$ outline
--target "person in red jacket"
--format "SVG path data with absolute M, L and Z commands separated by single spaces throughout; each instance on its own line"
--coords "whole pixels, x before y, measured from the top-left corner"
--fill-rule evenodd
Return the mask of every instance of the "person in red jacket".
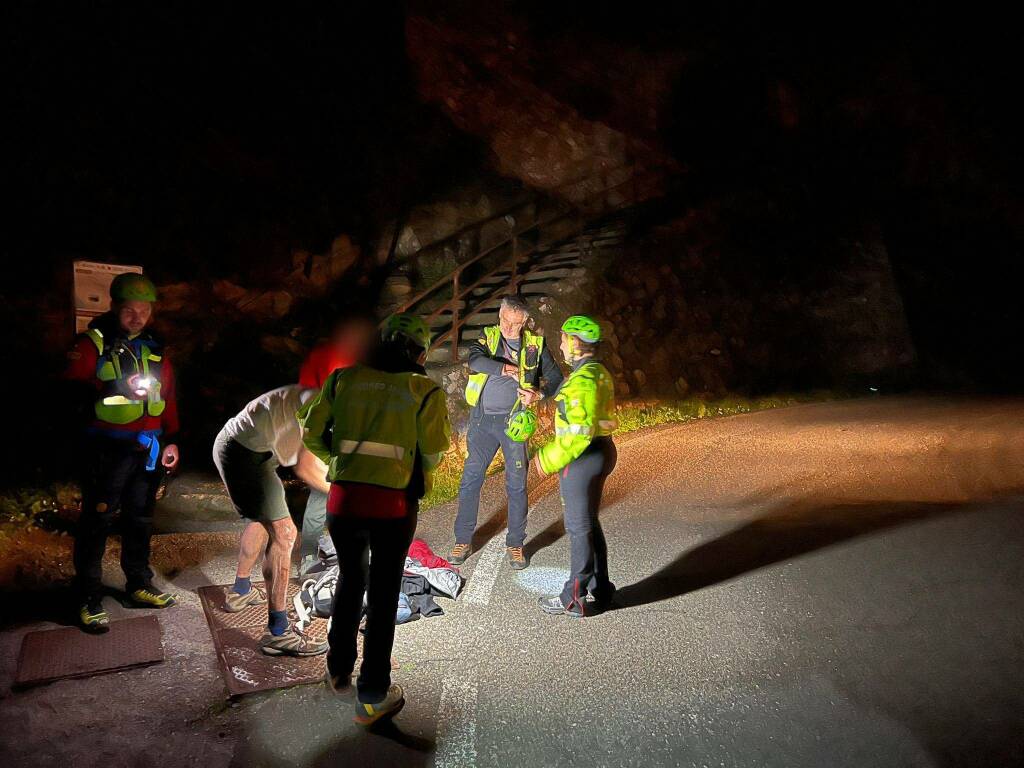
M 335 323 L 330 337 L 313 348 L 307 356 L 300 369 L 298 384 L 303 388 L 320 390 L 334 370 L 347 368 L 364 361 L 368 350 L 376 335 L 376 326 L 368 316 L 353 314 L 341 318 Z M 327 495 L 311 486 L 304 513 L 299 545 L 299 576 L 304 576 L 316 570 L 320 562 L 317 556 L 319 539 L 324 532 L 327 514 Z
M 93 321 L 87 332 L 78 336 L 69 354 L 65 379 L 72 384 L 88 412 L 80 451 L 82 496 L 82 509 L 75 537 L 74 552 L 75 580 L 80 603 L 79 623 L 86 631 L 103 632 L 109 630 L 109 618 L 102 606 L 102 562 L 107 540 L 119 512 L 122 541 L 121 565 L 126 577 L 126 590 L 133 603 L 145 607 L 166 608 L 175 604 L 175 597 L 154 587 L 149 563 L 152 516 L 158 488 L 164 472 L 176 469 L 180 456 L 174 439 L 179 429 L 174 372 L 159 340 L 146 330 L 157 295 L 153 283 L 140 274 L 128 273 L 117 276 L 111 285 L 112 310 Z

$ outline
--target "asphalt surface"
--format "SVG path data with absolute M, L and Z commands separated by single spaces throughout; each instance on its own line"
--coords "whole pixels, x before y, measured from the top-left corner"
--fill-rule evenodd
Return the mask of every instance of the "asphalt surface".
M 395 651 L 409 703 L 390 730 L 364 735 L 351 722 L 351 704 L 313 685 L 226 702 L 205 623 L 192 588 L 231 579 L 231 533 L 193 536 L 194 564 L 167 575 L 184 604 L 162 615 L 168 660 L 157 667 L 9 693 L 19 636 L 38 622 L 0 635 L 3 687 L 0 714 L 4 764 L 142 765 L 731 766 L 1002 766 L 1024 764 L 1024 529 L 1024 403 L 878 399 L 792 408 L 657 430 L 623 441 L 602 512 L 619 599 L 617 609 L 583 620 L 544 616 L 536 607 L 537 596 L 557 590 L 566 573 L 567 553 L 557 493 L 534 493 L 529 530 L 530 569 L 513 574 L 503 562 L 501 476 L 485 487 L 478 551 L 463 569 L 468 585 L 458 601 L 443 601 L 446 616 L 399 627 Z M 418 534 L 442 553 L 452 544 L 453 504 L 422 514 Z

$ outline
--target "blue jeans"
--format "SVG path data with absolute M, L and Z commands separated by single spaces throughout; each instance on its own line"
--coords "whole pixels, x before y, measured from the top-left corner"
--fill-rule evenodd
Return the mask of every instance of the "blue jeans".
M 486 472 L 499 448 L 503 450 L 508 501 L 508 528 L 506 538 L 506 547 L 522 547 L 525 541 L 527 521 L 527 476 L 529 467 L 526 444 L 514 442 L 504 434 L 507 416 L 503 414 L 486 414 L 478 407 L 472 412 L 467 438 L 468 455 L 464 466 L 459 493 L 459 507 L 454 529 L 456 543 L 471 543 L 477 522 L 481 489 L 486 476 Z
M 308 498 L 303 517 L 300 545 L 300 566 L 303 558 L 317 556 L 319 538 L 323 534 L 326 521 L 326 515 L 327 495 L 315 489 L 310 489 Z

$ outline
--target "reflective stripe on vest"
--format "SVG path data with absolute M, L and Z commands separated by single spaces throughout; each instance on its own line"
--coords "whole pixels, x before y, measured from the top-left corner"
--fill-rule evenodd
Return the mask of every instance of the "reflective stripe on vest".
M 577 424 L 568 424 L 564 425 L 556 425 L 556 436 L 573 435 L 592 435 L 594 431 L 593 428 L 585 425 Z
M 145 343 L 140 341 L 135 373 L 151 381 L 145 400 L 133 400 L 121 394 L 103 396 L 94 403 L 94 412 L 97 419 L 109 423 L 121 425 L 131 423 L 146 414 L 156 417 L 164 412 L 166 405 L 161 396 L 161 384 L 158 373 L 151 372 L 150 363 L 162 363 L 162 356 L 154 353 Z M 97 349 L 98 356 L 96 376 L 101 381 L 107 383 L 118 382 L 124 379 L 124 373 L 118 357 L 103 357 L 105 344 L 102 333 L 97 329 L 90 329 L 85 333 Z
M 402 446 L 370 441 L 360 441 L 343 439 L 338 442 L 338 452 L 344 454 L 357 454 L 401 461 L 406 451 Z

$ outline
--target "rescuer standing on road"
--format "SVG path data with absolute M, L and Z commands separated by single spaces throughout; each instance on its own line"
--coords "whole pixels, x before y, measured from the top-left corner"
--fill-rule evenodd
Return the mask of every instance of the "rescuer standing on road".
M 65 379 L 74 384 L 89 418 L 78 454 L 81 462 L 82 509 L 75 536 L 74 555 L 80 624 L 86 631 L 103 632 L 109 630 L 109 618 L 102 606 L 102 561 L 107 541 L 119 512 L 122 544 L 121 563 L 126 579 L 126 590 L 132 602 L 142 607 L 165 608 L 175 604 L 175 597 L 153 586 L 149 564 L 152 516 L 158 487 L 165 471 L 173 471 L 180 458 L 174 439 L 179 427 L 173 370 L 160 342 L 147 329 L 158 294 L 151 280 L 135 272 L 118 275 L 110 286 L 112 310 L 92 321 L 87 332 L 78 337 L 69 355 Z
M 558 472 L 566 531 L 569 535 L 571 555 L 570 575 L 560 595 L 542 597 L 538 603 L 547 614 L 580 617 L 587 615 L 589 604 L 601 611 L 610 604 L 615 591 L 608 574 L 606 542 L 599 518 L 599 510 L 604 481 L 615 467 L 616 451 L 611 435 L 616 427 L 613 379 L 605 367 L 593 359 L 601 335 L 599 325 L 589 317 L 579 315 L 568 318 L 562 325 L 560 350 L 572 370 L 555 396 L 555 438 L 540 449 L 534 459 L 535 468 L 542 476 Z
M 297 416 L 299 409 L 317 394 L 317 390 L 291 384 L 268 392 L 248 403 L 244 409 L 226 423 L 214 441 L 213 458 L 233 504 L 240 515 L 248 521 L 241 537 L 235 583 L 225 596 L 224 610 L 235 613 L 249 606 L 269 603 L 267 629 L 259 643 L 262 652 L 268 655 L 310 656 L 325 653 L 328 645 L 313 641 L 290 625 L 287 608 L 287 593 L 292 552 L 297 532 L 287 506 L 284 486 L 276 471 L 279 466 L 294 466 L 296 475 L 325 499 L 329 488 L 326 478 L 326 466 L 303 446 L 301 429 Z M 260 554 L 264 554 L 263 571 L 266 596 L 251 584 L 251 572 Z
M 300 414 L 306 448 L 328 465 L 330 533 L 338 555 L 342 577 L 333 606 L 327 665 L 329 682 L 336 692 L 348 687 L 357 655 L 356 640 L 365 591 L 367 615 L 362 665 L 359 674 L 355 721 L 366 726 L 397 713 L 405 703 L 401 686 L 391 683 L 391 659 L 398 599 L 406 555 L 415 533 L 419 500 L 430 488 L 432 474 L 449 445 L 450 429 L 444 392 L 425 375 L 417 360 L 430 343 L 429 330 L 420 318 L 400 313 L 388 319 L 381 344 L 371 355 L 368 363 L 333 372 L 318 395 Z
M 481 490 L 487 471 L 499 447 L 503 450 L 508 503 L 506 546 L 507 561 L 514 570 L 521 570 L 527 566 L 523 549 L 527 524 L 527 486 L 528 464 L 527 443 L 511 438 L 506 432 L 508 421 L 517 404 L 527 409 L 543 397 L 554 394 L 564 377 L 544 343 L 544 338 L 524 328 L 529 316 L 528 307 L 519 298 L 508 296 L 502 300 L 499 311 L 499 324 L 485 328 L 481 337 L 469 348 L 468 365 L 472 372 L 465 391 L 466 402 L 472 407 L 467 435 L 467 454 L 460 486 L 458 511 L 454 529 L 456 543 L 448 559 L 453 564 L 462 565 L 472 552 L 472 539 L 477 523 Z

